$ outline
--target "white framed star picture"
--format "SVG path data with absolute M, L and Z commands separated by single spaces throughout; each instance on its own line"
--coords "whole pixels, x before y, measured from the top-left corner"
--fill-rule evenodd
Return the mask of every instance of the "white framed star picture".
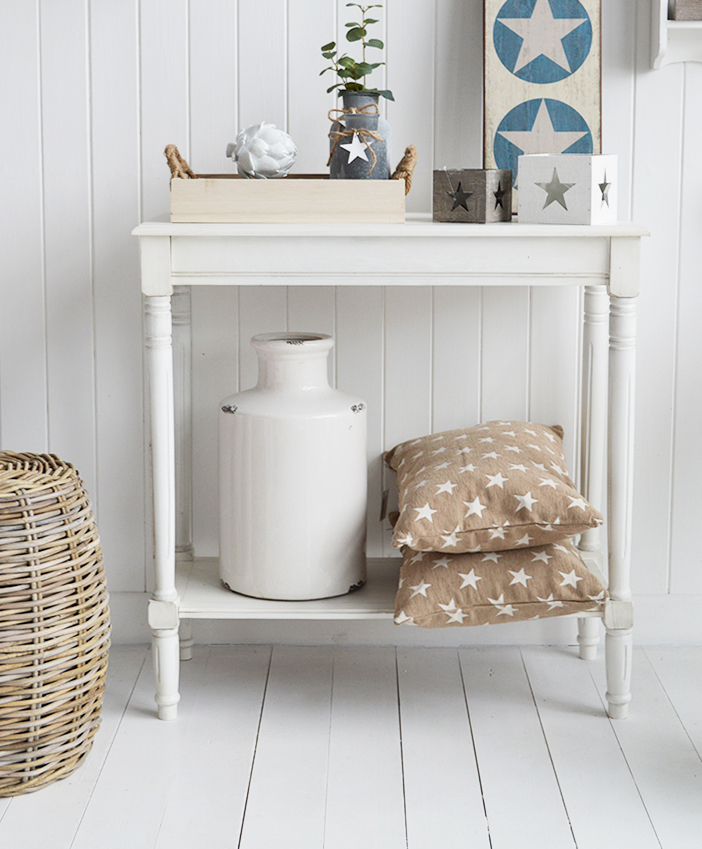
M 601 19 L 600 0 L 485 0 L 484 168 L 512 169 L 513 175 L 513 209 L 517 206 L 519 184 L 518 157 L 523 154 L 562 153 L 598 154 L 601 150 Z

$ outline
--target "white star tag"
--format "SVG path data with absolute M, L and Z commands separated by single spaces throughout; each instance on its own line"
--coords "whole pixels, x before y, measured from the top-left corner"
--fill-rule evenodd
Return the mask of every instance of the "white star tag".
M 367 150 L 367 146 L 362 140 L 358 133 L 354 133 L 351 142 L 347 144 L 340 144 L 341 148 L 345 149 L 349 152 L 348 163 L 352 162 L 357 158 L 358 158 L 368 161 Z

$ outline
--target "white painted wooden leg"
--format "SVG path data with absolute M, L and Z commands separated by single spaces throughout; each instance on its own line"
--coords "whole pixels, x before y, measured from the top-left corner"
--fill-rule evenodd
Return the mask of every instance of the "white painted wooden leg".
M 607 687 L 606 696 L 608 704 L 608 715 L 613 719 L 625 719 L 628 714 L 628 705 L 631 700 L 632 629 L 607 629 L 605 638 Z
M 154 554 L 154 589 L 149 605 L 149 623 L 152 630 L 158 712 L 161 719 L 174 719 L 177 711 L 178 693 L 178 597 L 175 585 L 175 469 L 173 401 L 173 365 L 171 339 L 171 296 L 147 296 L 145 303 L 145 325 L 146 359 L 149 381 L 153 490 Z
M 175 720 L 177 716 L 177 706 L 180 699 L 179 692 L 179 649 L 178 628 L 172 629 L 154 630 L 152 634 L 152 644 L 154 671 L 156 686 L 156 702 L 158 710 L 158 718 L 162 720 Z
M 192 620 L 188 619 L 181 619 L 179 627 L 180 655 L 181 661 L 191 660 L 193 656 L 193 648 L 194 644 L 192 624 Z
M 600 630 L 600 619 L 595 617 L 586 617 L 578 619 L 578 633 L 579 657 L 584 660 L 595 660 L 597 653 L 597 649 L 600 639 L 599 628 Z
M 192 389 L 191 292 L 190 287 L 175 286 L 172 301 L 174 388 L 175 428 L 176 506 L 176 561 L 191 561 L 193 555 L 192 544 Z
M 634 405 L 636 305 L 635 298 L 622 298 L 612 295 L 610 301 L 609 425 L 608 465 L 609 567 L 609 591 L 610 599 L 605 608 L 604 620 L 607 633 L 605 644 L 606 654 L 608 712 L 611 718 L 626 718 L 630 697 L 631 657 L 633 617 L 632 596 L 630 586 L 633 467 Z

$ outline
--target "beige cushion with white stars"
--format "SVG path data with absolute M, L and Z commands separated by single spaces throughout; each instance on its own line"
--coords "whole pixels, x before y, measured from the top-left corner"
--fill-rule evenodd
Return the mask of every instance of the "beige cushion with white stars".
M 577 491 L 567 472 L 563 454 L 561 427 L 521 422 L 490 422 L 483 425 L 436 434 L 400 444 L 385 455 L 386 462 L 397 474 L 400 513 L 393 531 L 393 547 L 407 546 L 419 551 L 466 552 L 503 550 L 549 543 L 577 534 L 602 523 L 602 517 Z
M 527 549 L 454 555 L 437 552 L 417 552 L 405 548 L 396 601 L 395 623 L 434 628 L 458 625 L 480 625 L 550 617 L 600 609 L 607 597 L 606 590 L 584 564 L 570 539 L 558 543 Z

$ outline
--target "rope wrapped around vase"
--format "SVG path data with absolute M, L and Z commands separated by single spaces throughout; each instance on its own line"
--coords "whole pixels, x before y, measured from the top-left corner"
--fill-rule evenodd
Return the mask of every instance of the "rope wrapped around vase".
M 373 158 L 369 171 L 371 173 L 377 162 L 377 158 L 369 139 L 384 141 L 383 137 L 376 131 L 361 127 L 349 129 L 345 126 L 343 130 L 331 130 L 327 136 L 333 143 L 327 163 L 327 168 L 331 163 L 333 156 L 342 138 L 351 138 L 357 133 Z M 328 118 L 333 125 L 343 126 L 343 117 L 352 114 L 362 114 L 379 115 L 377 104 L 368 104 L 360 108 L 352 107 L 345 109 L 333 109 L 328 112 Z M 339 117 L 333 117 L 333 113 L 337 113 Z

